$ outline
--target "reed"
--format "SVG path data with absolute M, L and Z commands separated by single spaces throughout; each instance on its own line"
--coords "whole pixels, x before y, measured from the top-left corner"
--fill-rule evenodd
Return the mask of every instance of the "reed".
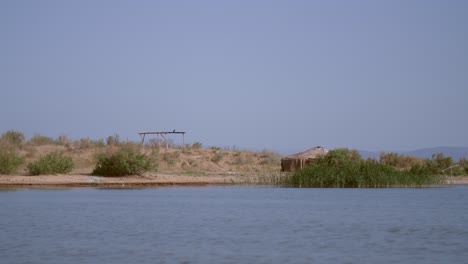
M 330 188 L 376 188 L 399 187 L 418 187 L 429 186 L 441 183 L 441 177 L 435 174 L 432 169 L 424 165 L 416 165 L 407 170 L 401 170 L 391 166 L 380 163 L 374 160 L 363 160 L 353 151 L 343 150 L 336 150 L 338 153 L 332 151 L 324 157 L 302 170 L 283 178 L 283 185 L 291 187 L 307 187 Z

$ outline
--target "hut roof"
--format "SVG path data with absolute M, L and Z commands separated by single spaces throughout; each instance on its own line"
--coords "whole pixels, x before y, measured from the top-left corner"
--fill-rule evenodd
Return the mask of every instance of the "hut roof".
M 318 147 L 312 148 L 303 152 L 298 153 L 294 154 L 284 157 L 284 159 L 313 159 L 317 158 L 322 155 L 325 155 L 329 151 L 320 146 L 316 146 Z

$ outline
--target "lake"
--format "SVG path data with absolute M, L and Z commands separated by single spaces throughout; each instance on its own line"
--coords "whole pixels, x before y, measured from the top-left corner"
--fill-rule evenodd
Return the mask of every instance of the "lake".
M 447 188 L 408 189 L 308 189 L 286 188 L 230 187 L 159 188 L 135 190 L 74 189 L 64 190 L 22 190 L 0 191 L 0 259 L 2 263 L 81 263 L 308 263 L 468 263 L 468 186 L 458 186 Z

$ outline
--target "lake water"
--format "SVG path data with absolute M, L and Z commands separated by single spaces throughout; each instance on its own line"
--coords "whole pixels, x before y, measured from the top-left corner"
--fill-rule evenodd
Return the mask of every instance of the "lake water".
M 93 189 L 0 191 L 0 262 L 12 264 L 19 263 L 139 263 L 379 263 L 468 263 L 468 187 L 459 186 L 450 188 L 412 189 L 303 189 L 281 188 L 229 187 L 164 188 L 136 190 L 107 190 Z

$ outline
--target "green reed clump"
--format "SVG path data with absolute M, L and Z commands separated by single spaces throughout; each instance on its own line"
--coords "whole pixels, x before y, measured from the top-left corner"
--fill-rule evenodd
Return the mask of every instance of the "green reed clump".
M 143 154 L 135 152 L 120 150 L 119 152 L 109 155 L 102 155 L 98 157 L 98 161 L 96 166 L 93 171 L 93 175 L 108 176 L 113 176 L 117 177 L 129 175 L 140 175 L 147 171 L 151 169 L 151 163 L 149 159 Z
M 61 152 L 52 152 L 39 159 L 39 160 L 33 163 L 29 163 L 27 167 L 31 175 L 51 174 L 64 174 L 68 173 L 72 171 L 74 167 L 74 163 L 71 158 L 66 156 Z
M 299 187 L 341 188 L 373 188 L 396 187 L 416 187 L 427 186 L 440 183 L 440 177 L 434 174 L 430 167 L 423 165 L 415 165 L 409 170 L 401 170 L 391 166 L 380 163 L 374 160 L 363 160 L 356 151 L 350 151 L 346 149 L 331 150 L 327 155 L 319 159 L 302 170 L 298 171 L 284 179 L 284 185 L 288 186 Z
M 24 162 L 24 159 L 18 155 L 13 151 L 0 150 L 0 174 L 10 174 L 15 173 Z

